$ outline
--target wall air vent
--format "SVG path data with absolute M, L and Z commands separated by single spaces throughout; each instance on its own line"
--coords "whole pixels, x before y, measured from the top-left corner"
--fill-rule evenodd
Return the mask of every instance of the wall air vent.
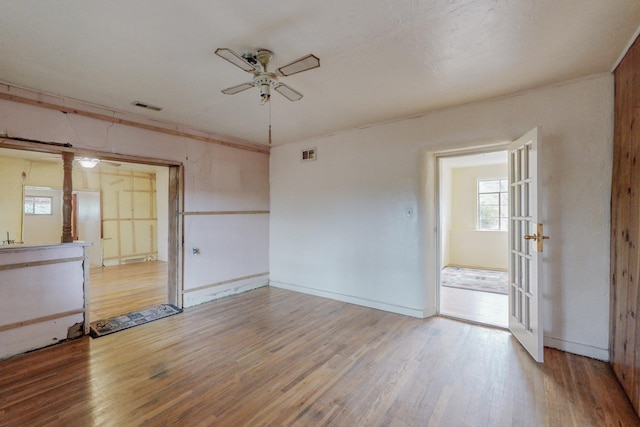
M 148 109 L 154 111 L 160 111 L 163 109 L 160 107 L 154 106 L 149 104 L 137 101 L 133 101 L 135 102 L 132 102 L 132 105 L 142 108 Z
M 317 158 L 317 154 L 315 146 L 314 148 L 310 148 L 302 151 L 301 154 L 301 160 L 304 161 L 315 161 Z

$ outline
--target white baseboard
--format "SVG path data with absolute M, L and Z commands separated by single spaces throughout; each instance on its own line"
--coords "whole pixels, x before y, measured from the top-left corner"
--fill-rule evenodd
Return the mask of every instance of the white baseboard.
M 436 315 L 436 309 L 426 309 L 424 310 L 400 306 L 337 293 L 296 285 L 270 280 L 268 285 L 274 287 L 312 295 L 326 298 L 348 303 L 381 310 L 409 316 L 419 318 L 426 318 Z
M 583 344 L 575 343 L 555 338 L 544 336 L 544 346 L 561 350 L 566 352 L 584 356 L 608 362 L 609 360 L 609 350 Z

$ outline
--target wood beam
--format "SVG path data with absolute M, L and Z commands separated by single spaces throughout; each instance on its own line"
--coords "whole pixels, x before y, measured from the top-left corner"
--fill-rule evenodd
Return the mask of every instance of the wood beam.
M 62 205 L 63 221 L 61 241 L 63 243 L 68 243 L 73 242 L 72 229 L 72 193 L 73 189 L 72 178 L 72 173 L 74 154 L 71 152 L 63 152 L 62 154 L 64 171 L 63 186 L 63 207 Z

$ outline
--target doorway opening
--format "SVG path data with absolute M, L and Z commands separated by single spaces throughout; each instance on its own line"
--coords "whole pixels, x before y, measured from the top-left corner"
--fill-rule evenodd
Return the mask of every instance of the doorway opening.
M 90 169 L 78 168 L 83 180 L 82 184 L 91 183 L 100 188 L 96 197 L 90 197 L 90 193 L 78 191 L 73 208 L 73 224 L 78 224 L 78 240 L 95 241 L 90 253 L 92 259 L 90 273 L 90 322 L 106 319 L 168 302 L 168 238 L 168 167 L 120 162 L 102 162 Z M 101 253 L 101 259 L 94 261 L 95 253 Z M 82 224 L 94 224 L 83 231 Z M 90 240 L 92 231 L 94 240 Z
M 99 159 L 90 168 L 73 161 L 72 228 L 73 239 L 90 242 L 89 255 L 90 266 L 89 288 L 84 300 L 88 310 L 87 323 L 128 313 L 159 304 L 168 303 L 181 307 L 181 258 L 179 216 L 181 201 L 180 187 L 181 165 L 150 159 L 136 159 L 130 162 L 128 156 L 114 156 L 107 159 Z M 37 152 L 19 149 L 0 149 L 1 176 L 7 184 L 1 191 L 0 230 L 12 244 L 60 243 L 62 223 L 61 216 L 63 163 L 59 152 Z
M 439 314 L 472 322 L 504 328 L 509 326 L 508 292 L 509 288 L 508 183 L 508 155 L 506 150 L 488 152 L 437 156 L 438 184 L 438 218 L 439 240 L 438 279 Z

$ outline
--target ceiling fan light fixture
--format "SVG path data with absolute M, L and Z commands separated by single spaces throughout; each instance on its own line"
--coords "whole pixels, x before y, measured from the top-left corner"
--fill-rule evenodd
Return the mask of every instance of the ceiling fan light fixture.
M 309 54 L 290 63 L 282 67 L 278 68 L 278 73 L 283 76 L 288 76 L 302 72 L 311 69 L 316 68 L 320 66 L 320 62 L 319 58 L 312 54 Z
M 90 158 L 82 157 L 77 159 L 79 160 L 78 161 L 81 166 L 85 168 L 94 168 L 100 161 L 99 159 L 95 158 Z
M 260 100 L 260 104 L 263 105 L 269 101 L 271 96 L 270 91 L 270 85 L 268 84 L 261 84 L 259 87 L 260 91 L 260 95 L 261 99 Z

